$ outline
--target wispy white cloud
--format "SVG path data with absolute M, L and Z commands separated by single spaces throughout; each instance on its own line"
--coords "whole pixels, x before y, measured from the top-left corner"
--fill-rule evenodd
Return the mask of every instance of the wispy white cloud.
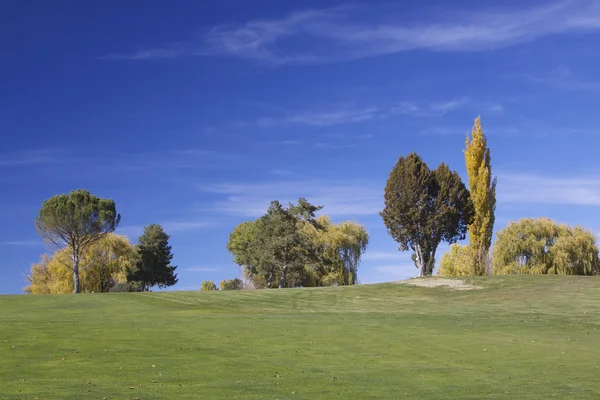
M 389 276 L 394 277 L 399 277 L 401 278 L 409 276 L 414 273 L 416 269 L 414 265 L 404 264 L 395 264 L 391 265 L 378 266 L 371 269 L 381 273 L 384 273 Z
M 193 49 L 197 46 L 193 43 L 185 43 L 187 44 L 175 45 L 177 44 L 169 45 L 164 48 L 154 48 L 139 50 L 131 53 L 113 54 L 97 57 L 95 58 L 102 60 L 137 60 L 160 59 L 170 59 L 185 55 L 198 55 L 201 53 L 197 50 Z
M 418 271 L 410 261 L 406 262 L 406 258 L 393 264 L 388 264 L 377 266 L 363 265 L 359 271 L 359 281 L 366 284 L 370 283 L 389 282 L 407 279 L 418 275 Z
M 28 240 L 20 241 L 0 241 L 0 246 L 5 246 L 10 247 L 8 246 L 23 247 L 29 247 L 44 246 L 44 242 L 40 239 L 39 241 Z
M 501 173 L 498 177 L 498 201 L 509 203 L 566 204 L 573 205 L 600 206 L 600 179 L 573 177 L 574 178 L 556 177 L 550 177 L 532 174 L 521 174 Z
M 215 267 L 195 266 L 197 267 L 189 267 L 183 268 L 183 271 L 190 272 L 216 272 L 221 270 Z
M 468 97 L 462 97 L 445 101 L 421 104 L 411 101 L 400 102 L 391 108 L 390 112 L 394 114 L 405 115 L 422 118 L 430 118 L 441 117 L 453 111 L 462 110 L 469 110 L 478 113 L 495 114 L 501 113 L 504 109 L 502 104 L 491 102 L 477 102 Z
M 215 221 L 194 216 L 184 220 L 172 220 L 164 221 L 159 223 L 163 228 L 167 234 L 172 234 L 190 232 L 204 229 L 216 226 Z M 116 232 L 131 238 L 136 238 L 143 234 L 144 230 L 144 225 L 124 225 L 117 228 Z
M 566 66 L 561 66 L 545 73 L 527 74 L 519 74 L 513 75 L 510 77 L 532 83 L 572 91 L 579 91 L 600 92 L 600 81 L 585 78 L 578 75 Z
M 264 214 L 272 200 L 278 200 L 283 203 L 296 202 L 299 197 L 304 197 L 313 204 L 321 205 L 325 207 L 323 211 L 326 215 L 351 217 L 355 216 L 370 216 L 377 215 L 383 207 L 382 183 L 378 186 L 373 184 L 318 180 L 290 180 L 277 182 L 251 184 L 225 183 L 209 187 L 201 187 L 202 190 L 222 195 L 222 199 L 206 207 L 210 210 L 232 215 L 248 217 L 258 217 Z
M 344 124 L 355 123 L 370 120 L 382 115 L 376 107 L 368 107 L 368 108 L 345 110 L 334 110 L 318 112 L 309 111 L 298 114 L 281 117 L 266 117 L 258 119 L 256 123 L 259 127 L 266 128 L 294 125 L 317 127 L 323 127 Z
M 442 52 L 461 52 L 484 51 L 507 47 L 529 42 L 551 35 L 600 30 L 600 2 L 593 0 L 556 0 L 551 2 L 539 3 L 533 7 L 479 10 L 475 12 L 458 10 L 421 17 L 412 16 L 410 20 L 403 16 L 399 7 L 395 9 L 388 6 L 343 6 L 326 9 L 312 9 L 293 12 L 279 19 L 261 19 L 238 24 L 218 25 L 191 41 L 138 51 L 128 54 L 116 54 L 104 58 L 142 60 L 198 55 L 226 56 L 252 60 L 271 65 L 324 63 L 378 56 L 420 49 Z M 304 46 L 297 46 L 298 41 L 303 40 Z
M 366 134 L 350 135 L 343 133 L 330 133 L 325 135 L 326 137 L 335 139 L 340 140 L 356 139 L 357 140 L 364 140 L 373 138 L 376 135 L 370 134 Z
M 484 132 L 489 136 L 516 137 L 522 135 L 526 135 L 531 138 L 558 137 L 565 136 L 570 137 L 593 136 L 600 136 L 600 128 L 596 127 L 590 127 L 558 126 L 550 124 L 546 121 L 540 120 L 530 120 L 516 121 L 515 125 L 508 125 L 486 124 L 484 117 L 483 128 Z M 426 127 L 418 132 L 419 135 L 434 135 L 447 136 L 456 135 L 464 137 L 471 132 L 471 125 L 460 126 L 442 125 L 433 125 Z
M 65 161 L 65 151 L 54 149 L 35 149 L 31 150 L 9 153 L 0 155 L 0 167 L 23 167 L 43 165 L 54 164 L 59 164 Z
M 367 250 L 362 258 L 364 261 L 385 260 L 391 260 L 402 259 L 404 253 L 400 253 L 399 251 L 381 252 L 383 251 L 371 251 Z
M 466 105 L 471 103 L 471 101 L 467 96 L 462 98 L 454 99 L 449 101 L 441 102 L 434 102 L 424 105 L 426 106 L 419 105 L 414 102 L 402 102 L 391 108 L 391 112 L 396 114 L 405 115 L 409 115 L 417 117 L 437 117 L 442 116 L 451 111 L 462 108 Z
M 324 150 L 328 150 L 355 148 L 357 147 L 357 144 L 353 143 L 343 142 L 317 142 L 313 144 L 313 148 L 318 149 Z
M 294 146 L 302 145 L 305 142 L 303 142 L 299 140 L 277 140 L 275 141 L 270 141 L 265 143 L 265 145 L 270 146 L 295 147 Z
M 98 158 L 90 157 L 86 162 L 99 166 L 103 169 L 111 171 L 143 171 L 155 169 L 159 169 L 163 170 L 170 169 L 214 168 L 229 165 L 237 161 L 235 157 L 229 154 L 210 150 L 195 148 L 190 149 L 166 150 L 156 153 L 132 153 L 110 157 L 103 156 Z
M 185 149 L 167 149 L 154 153 L 141 152 L 135 153 L 105 154 L 88 152 L 85 157 L 80 156 L 80 149 L 75 148 L 70 150 L 64 149 L 35 149 L 24 151 L 0 154 L 0 167 L 21 167 L 53 166 L 60 167 L 67 165 L 72 166 L 85 164 L 85 171 L 90 171 L 96 175 L 99 171 L 116 171 L 120 172 L 127 171 L 144 171 L 154 169 L 212 168 L 221 167 L 235 163 L 238 159 L 230 154 L 204 149 L 195 148 Z
M 419 135 L 424 136 L 432 135 L 435 136 L 451 136 L 456 135 L 466 137 L 466 135 L 471 133 L 471 125 L 460 126 L 460 127 L 444 125 L 445 126 L 430 126 L 418 132 Z M 513 137 L 522 134 L 524 129 L 515 126 L 487 125 L 484 123 L 483 129 L 487 136 L 494 136 Z M 530 130 L 527 134 L 533 135 Z
M 281 116 L 263 117 L 251 122 L 238 122 L 237 125 L 242 127 L 254 125 L 265 129 L 292 126 L 323 127 L 358 123 L 366 121 L 381 120 L 394 116 L 402 116 L 418 118 L 432 118 L 441 117 L 449 113 L 460 110 L 468 110 L 476 113 L 497 114 L 503 111 L 503 107 L 500 103 L 488 102 L 479 102 L 467 97 L 460 97 L 455 99 L 419 103 L 414 101 L 402 101 L 393 105 L 374 107 L 359 107 L 351 108 L 346 106 L 340 107 L 326 108 L 320 111 L 310 111 L 288 112 Z M 284 140 L 270 144 L 298 144 L 297 140 Z M 354 136 L 355 139 L 367 139 L 373 137 L 373 135 Z M 345 138 L 344 135 L 338 134 L 338 138 Z
M 267 172 L 272 175 L 283 176 L 296 176 L 300 175 L 296 172 L 290 170 L 280 169 L 272 169 L 268 171 Z
M 213 227 L 215 226 L 215 222 L 213 221 L 190 219 L 189 220 L 175 221 L 167 221 L 162 224 L 166 232 L 178 233 L 181 232 L 186 232 Z

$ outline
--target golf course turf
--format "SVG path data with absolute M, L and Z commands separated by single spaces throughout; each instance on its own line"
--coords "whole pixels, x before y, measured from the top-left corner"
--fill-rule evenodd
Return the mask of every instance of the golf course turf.
M 347 287 L 217 292 L 114 293 L 106 294 L 0 296 L 0 399 L 335 399 L 599 399 L 600 391 L 600 277 L 545 276 L 500 276 L 465 280 L 477 290 L 458 290 L 447 287 L 424 287 L 395 283 Z

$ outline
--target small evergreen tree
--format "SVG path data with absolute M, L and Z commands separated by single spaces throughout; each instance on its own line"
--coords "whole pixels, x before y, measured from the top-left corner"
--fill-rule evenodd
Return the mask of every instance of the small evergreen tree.
M 138 249 L 140 256 L 140 260 L 137 266 L 137 271 L 131 271 L 128 281 L 139 282 L 141 286 L 141 290 L 145 291 L 154 286 L 158 286 L 160 288 L 175 285 L 178 281 L 175 271 L 177 267 L 170 264 L 173 257 L 171 250 L 172 249 L 168 242 L 170 237 L 163 230 L 162 226 L 156 224 L 152 224 L 144 228 L 144 234 L 138 238 Z

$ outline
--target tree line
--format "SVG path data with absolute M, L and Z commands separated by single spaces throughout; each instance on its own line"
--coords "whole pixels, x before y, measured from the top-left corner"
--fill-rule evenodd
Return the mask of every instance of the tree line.
M 491 155 L 479 116 L 474 122 L 471 136 L 467 135 L 464 154 L 468 180 L 468 189 L 456 172 L 451 172 L 443 162 L 432 172 L 416 153 L 400 158 L 390 173 L 385 189 L 385 207 L 381 214 L 389 233 L 399 244 L 399 251 L 412 250 L 414 262 L 421 276 L 433 274 L 437 247 L 442 241 L 451 244 L 450 250 L 441 257 L 438 274 L 450 276 L 476 276 L 496 274 L 550 274 L 595 275 L 600 274 L 599 251 L 594 234 L 582 227 L 570 227 L 544 218 L 534 219 L 528 218 L 511 223 L 497 234 L 496 242 L 492 245 L 495 216 L 497 179 L 492 177 Z M 469 244 L 461 245 L 456 243 L 466 238 L 468 232 Z
M 345 221 L 338 224 L 333 223 L 329 217 L 314 215 L 324 207 L 311 204 L 305 198 L 300 198 L 297 203 L 285 207 L 278 201 L 273 201 L 265 214 L 256 220 L 243 222 L 234 229 L 229 238 L 227 248 L 232 255 L 235 263 L 241 266 L 245 277 L 257 288 L 311 287 L 323 286 L 352 285 L 358 283 L 358 269 L 362 255 L 367 248 L 369 236 L 364 226 L 352 221 Z
M 384 208 L 380 214 L 390 236 L 398 242 L 400 251 L 412 251 L 412 258 L 421 276 L 434 275 L 438 247 L 443 241 L 450 244 L 450 250 L 441 257 L 438 274 L 452 276 L 507 274 L 561 274 L 600 275 L 599 251 L 594 234 L 581 227 L 571 227 L 546 219 L 525 219 L 511 223 L 497 234 L 497 240 L 492 247 L 495 218 L 497 179 L 492 177 L 491 152 L 481 125 L 481 119 L 477 117 L 465 144 L 464 156 L 468 182 L 464 183 L 459 174 L 442 163 L 432 171 L 417 153 L 401 156 L 391 170 L 384 189 Z M 68 194 L 56 195 L 44 202 L 36 219 L 36 230 L 47 242 L 57 247 L 55 254 L 43 255 L 39 263 L 32 266 L 26 293 L 61 293 L 74 292 L 145 291 L 155 286 L 162 287 L 174 285 L 177 281 L 176 266 L 170 265 L 173 257 L 169 237 L 159 224 L 148 225 L 134 246 L 126 237 L 113 234 L 121 219 L 113 200 L 98 198 L 86 190 L 77 190 Z M 220 282 L 220 290 L 238 290 L 246 288 L 278 288 L 353 285 L 358 283 L 358 268 L 369 241 L 369 235 L 365 227 L 354 221 L 333 222 L 325 215 L 316 215 L 324 208 L 301 198 L 295 204 L 283 205 L 277 200 L 272 201 L 265 214 L 258 219 L 239 223 L 231 233 L 226 247 L 243 272 L 244 281 L 238 278 Z M 204 281 L 200 290 L 218 290 L 217 285 L 211 281 Z M 457 244 L 469 236 L 469 244 Z
M 108 199 L 103 199 L 93 195 L 88 190 L 76 190 L 68 194 L 56 195 L 44 202 L 36 219 L 36 227 L 39 234 L 49 243 L 56 247 L 56 251 L 50 255 L 43 255 L 39 263 L 33 265 L 27 277 L 30 285 L 25 288 L 25 293 L 38 294 L 56 294 L 72 292 L 145 291 L 154 286 L 163 287 L 174 285 L 177 281 L 176 266 L 170 265 L 173 257 L 168 235 L 159 224 L 153 224 L 146 226 L 136 245 L 132 245 L 126 237 L 114 234 L 121 218 L 116 211 L 115 201 Z

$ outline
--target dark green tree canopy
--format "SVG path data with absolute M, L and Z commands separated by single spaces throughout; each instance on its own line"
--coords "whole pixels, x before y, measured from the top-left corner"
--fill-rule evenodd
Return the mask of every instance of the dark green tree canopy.
M 116 211 L 115 202 L 111 199 L 103 199 L 95 196 L 86 190 L 76 190 L 67 195 L 63 194 L 54 196 L 44 202 L 36 219 L 36 227 L 38 232 L 44 239 L 60 248 L 71 248 L 73 261 L 72 266 L 74 277 L 74 293 L 79 293 L 79 261 L 83 250 L 109 233 L 113 232 L 120 222 L 120 216 Z
M 301 197 L 296 204 L 291 204 L 286 208 L 277 201 L 272 202 L 266 214 L 257 220 L 244 222 L 238 225 L 230 235 L 227 247 L 237 264 L 242 267 L 247 278 L 251 280 L 255 287 L 273 287 L 278 280 L 280 287 L 321 286 L 357 284 L 357 271 L 361 256 L 368 244 L 368 235 L 363 226 L 353 222 L 332 223 L 326 216 L 314 216 L 322 207 L 313 205 Z
M 262 261 L 259 265 L 267 272 L 267 277 L 272 277 L 271 272 L 281 271 L 279 285 L 280 289 L 286 286 L 286 277 L 288 273 L 295 275 L 308 263 L 315 260 L 315 249 L 308 235 L 300 229 L 302 223 L 315 224 L 315 211 L 322 207 L 313 206 L 305 200 L 301 198 L 296 206 L 292 205 L 287 208 L 283 207 L 278 201 L 273 201 L 266 213 L 259 221 L 259 228 L 254 245 L 256 249 L 262 256 Z
M 96 197 L 86 190 L 77 190 L 68 194 L 63 194 L 54 196 L 44 202 L 35 221 L 38 233 L 45 239 L 59 247 L 69 246 L 73 247 L 78 246 L 83 247 L 99 239 L 103 235 L 113 232 L 120 222 L 120 216 L 116 211 L 115 202 L 111 199 L 104 199 Z
M 442 162 L 435 171 L 431 171 L 422 159 L 415 152 L 405 157 L 401 157 L 391 172 L 385 188 L 385 207 L 381 214 L 389 233 L 399 244 L 399 250 L 404 251 L 411 249 L 414 253 L 413 258 L 422 275 L 432 275 L 435 264 L 435 255 L 438 245 L 443 241 L 451 243 L 464 239 L 473 214 L 473 209 L 468 190 L 457 173 L 452 171 Z
M 141 282 L 142 290 L 146 290 L 153 286 L 158 286 L 159 288 L 171 286 L 176 284 L 178 280 L 175 271 L 177 267 L 170 264 L 173 257 L 169 243 L 170 236 L 166 234 L 161 226 L 157 224 L 152 224 L 144 228 L 144 234 L 139 237 L 137 246 L 140 256 L 140 260 L 135 271 L 131 271 L 128 280 L 134 282 Z

